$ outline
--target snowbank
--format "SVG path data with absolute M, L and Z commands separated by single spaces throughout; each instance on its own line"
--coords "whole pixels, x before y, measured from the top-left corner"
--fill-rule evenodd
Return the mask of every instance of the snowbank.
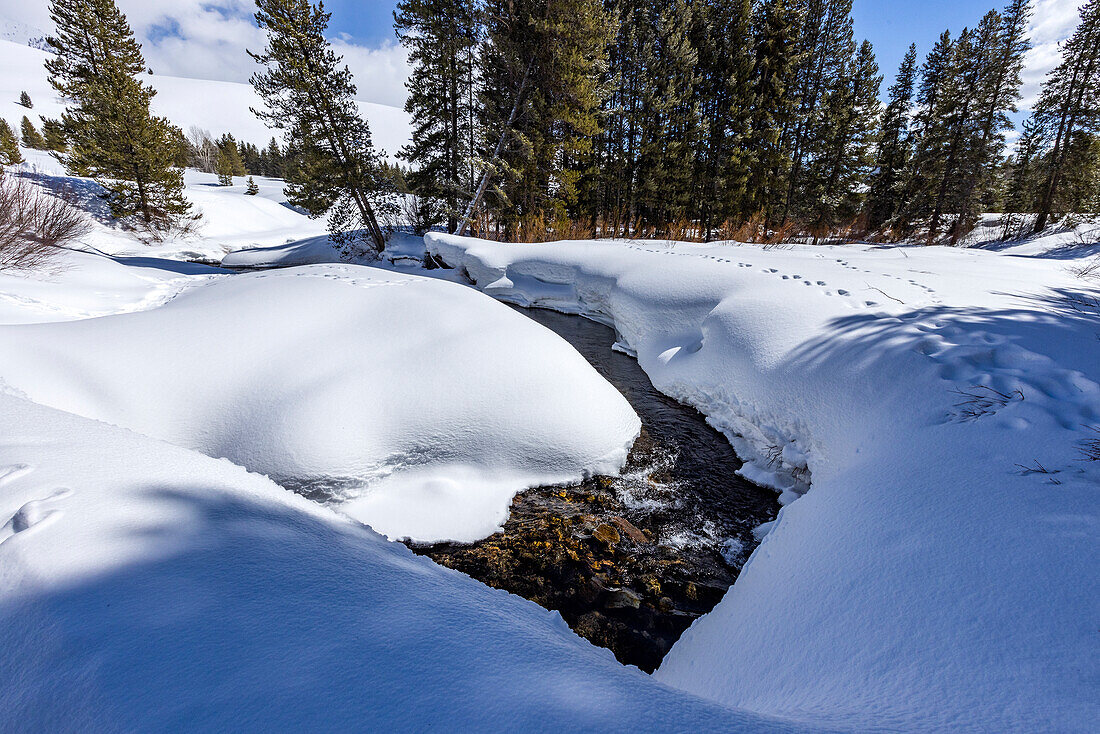
M 441 567 L 237 466 L 0 393 L 0 424 L 6 427 L 0 458 L 0 731 L 505 731 L 794 731 L 795 727 L 701 701 L 659 683 L 574 635 L 555 613 Z
M 641 426 L 629 404 L 564 340 L 509 309 L 460 285 L 355 266 L 317 266 L 245 275 L 181 275 L 176 263 L 166 263 L 167 276 L 144 276 L 104 258 L 92 267 L 89 255 L 80 255 L 66 283 L 80 272 L 93 273 L 108 294 L 97 308 L 135 311 L 100 318 L 0 327 L 0 379 L 36 402 L 105 421 L 236 463 L 319 498 L 342 503 L 342 509 L 391 537 L 469 541 L 492 534 L 505 519 L 512 495 L 526 487 L 577 480 L 586 474 L 616 472 Z M 115 296 L 114 282 L 126 283 L 147 277 L 152 286 L 146 297 Z M 51 288 L 31 278 L 3 283 L 17 293 Z M 17 321 L 31 321 L 44 309 L 31 303 Z M 95 313 L 75 291 L 73 308 Z
M 1098 552 L 1098 466 L 1080 460 L 1079 443 L 1100 420 L 1100 314 L 1071 301 L 1097 296 L 1096 288 L 1070 273 L 1065 260 L 942 248 L 790 247 L 613 242 L 572 242 L 513 245 L 430 234 L 427 249 L 466 274 L 483 291 L 504 300 L 580 313 L 613 325 L 659 390 L 698 407 L 749 462 L 745 474 L 783 490 L 784 510 L 724 600 L 685 634 L 658 671 L 657 678 L 715 700 L 764 713 L 853 728 L 1009 730 L 1086 730 L 1100 717 L 1095 694 L 1100 587 L 1094 567 Z

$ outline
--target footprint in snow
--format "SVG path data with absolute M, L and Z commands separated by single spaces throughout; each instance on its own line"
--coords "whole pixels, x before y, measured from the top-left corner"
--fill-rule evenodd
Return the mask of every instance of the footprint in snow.
M 17 510 L 0 530 L 0 546 L 15 536 L 37 526 L 59 515 L 61 511 L 48 507 L 52 503 L 64 499 L 72 494 L 72 489 L 62 488 L 57 490 L 49 496 L 38 500 L 28 501 Z

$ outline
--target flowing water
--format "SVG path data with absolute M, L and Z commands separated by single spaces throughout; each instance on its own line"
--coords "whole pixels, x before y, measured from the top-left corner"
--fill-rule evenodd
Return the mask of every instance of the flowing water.
M 581 317 L 537 309 L 516 309 L 565 338 L 631 403 L 644 425 L 621 476 L 595 478 L 573 486 L 535 488 L 516 496 L 503 531 L 476 543 L 412 546 L 416 551 L 498 588 L 504 588 L 559 612 L 577 633 L 612 650 L 619 660 L 651 672 L 691 621 L 711 610 L 732 583 L 755 544 L 752 528 L 775 517 L 779 509 L 775 492 L 755 485 L 735 474 L 741 463 L 724 437 L 708 425 L 700 413 L 656 391 L 634 358 L 612 350 L 615 330 Z

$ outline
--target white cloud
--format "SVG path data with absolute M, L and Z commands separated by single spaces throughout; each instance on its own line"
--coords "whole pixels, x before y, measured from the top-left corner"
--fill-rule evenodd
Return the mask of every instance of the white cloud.
M 1082 0 L 1036 0 L 1033 6 L 1034 10 L 1030 30 L 1030 35 L 1033 47 L 1026 56 L 1023 77 L 1022 99 L 1020 103 L 1021 109 L 1030 109 L 1037 99 L 1042 82 L 1046 75 L 1060 61 L 1060 51 L 1059 44 L 1071 35 L 1079 22 L 1078 8 Z
M 264 47 L 264 33 L 252 22 L 253 4 L 250 0 L 115 0 L 128 19 L 142 46 L 146 61 L 156 74 L 206 79 L 246 82 L 257 67 L 245 52 L 246 48 L 257 52 Z M 333 38 L 334 50 L 343 55 L 357 82 L 359 99 L 401 107 L 406 96 L 404 83 L 410 71 L 403 47 L 388 41 L 376 49 L 360 45 L 345 37 Z M 0 0 L 0 19 L 22 23 L 48 31 L 52 28 L 45 0 Z
M 407 94 L 405 83 L 410 71 L 407 52 L 401 45 L 393 41 L 387 41 L 377 48 L 369 48 L 359 45 L 351 44 L 341 39 L 333 39 L 332 44 L 335 51 L 343 56 L 345 62 L 351 71 L 358 87 L 358 98 L 399 107 L 403 107 Z

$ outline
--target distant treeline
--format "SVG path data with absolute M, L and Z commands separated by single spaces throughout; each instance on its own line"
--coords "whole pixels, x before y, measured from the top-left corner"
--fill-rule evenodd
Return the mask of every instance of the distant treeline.
M 881 77 L 870 43 L 854 38 L 849 0 L 422 0 L 403 0 L 395 13 L 395 27 L 414 64 L 406 107 L 415 123 L 413 142 L 403 150 L 412 190 L 441 203 L 435 217 L 452 229 L 462 228 L 464 213 L 480 231 L 508 238 L 537 239 L 570 234 L 756 239 L 854 234 L 885 239 L 957 240 L 972 228 L 982 211 L 1039 212 L 1037 227 L 1059 212 L 1096 210 L 1100 69 L 1100 0 L 1085 4 L 1079 30 L 1063 49 L 1063 63 L 1051 74 L 1015 155 L 1008 152 L 1005 139 L 1018 101 L 1031 10 L 1029 0 L 1014 0 L 954 35 L 946 30 L 921 60 L 911 46 L 882 105 L 879 100 Z

